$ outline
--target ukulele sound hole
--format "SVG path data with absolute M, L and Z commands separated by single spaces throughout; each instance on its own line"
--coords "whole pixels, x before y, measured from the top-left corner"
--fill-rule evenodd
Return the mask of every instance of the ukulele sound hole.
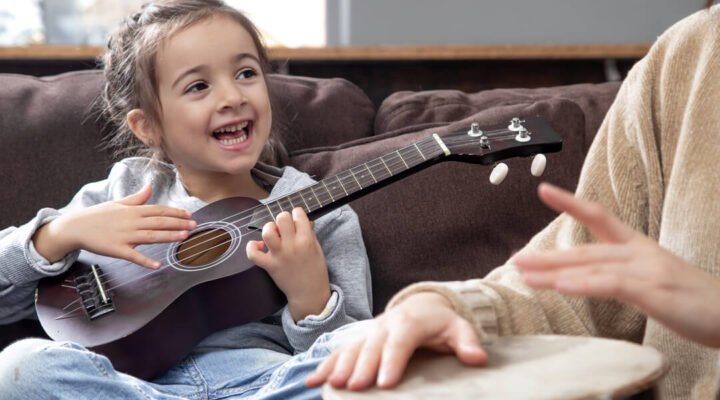
M 226 231 L 221 229 L 213 228 L 199 231 L 194 233 L 177 247 L 176 258 L 183 266 L 198 267 L 205 266 L 213 263 L 228 251 L 232 243 L 232 236 Z

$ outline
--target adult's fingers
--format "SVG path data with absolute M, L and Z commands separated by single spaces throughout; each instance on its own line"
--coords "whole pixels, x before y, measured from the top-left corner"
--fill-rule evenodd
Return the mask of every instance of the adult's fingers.
M 634 254 L 633 250 L 629 247 L 621 245 L 600 243 L 590 244 L 562 250 L 535 251 L 521 252 L 512 258 L 512 263 L 520 269 L 526 271 L 561 269 L 586 265 L 601 262 L 621 262 L 630 260 Z
M 467 365 L 477 366 L 484 365 L 487 361 L 487 353 L 482 349 L 479 337 L 472 325 L 468 321 L 461 317 L 457 317 L 453 323 L 448 337 L 447 344 L 457 356 L 460 361 Z
M 309 387 L 315 387 L 320 385 L 327 381 L 329 377 L 333 372 L 337 361 L 341 354 L 341 350 L 336 350 L 328 357 L 319 364 L 315 371 L 314 371 L 307 377 L 305 381 L 305 385 Z
M 330 376 L 328 377 L 328 381 L 332 386 L 340 388 L 345 386 L 352 375 L 355 369 L 358 357 L 364 342 L 365 341 L 361 340 L 346 347 L 341 351 L 335 364 L 334 369 Z
M 382 356 L 378 373 L 377 382 L 378 387 L 385 388 L 391 388 L 398 384 L 407 366 L 409 360 L 417 348 L 418 348 L 428 339 L 427 334 L 433 337 L 438 333 L 434 332 L 428 332 L 421 326 L 417 326 L 412 319 L 406 319 L 398 318 L 393 326 L 388 327 L 388 337 L 383 347 Z
M 577 220 L 585 225 L 599 240 L 612 243 L 621 243 L 630 241 L 636 232 L 626 225 L 600 205 L 596 203 L 575 198 L 572 193 L 550 184 L 546 183 L 541 183 L 538 188 L 538 193 L 541 200 L 552 209 L 559 212 L 566 212 Z
M 382 356 L 383 347 L 387 337 L 387 330 L 373 330 L 370 334 L 364 341 L 355 367 L 353 373 L 347 383 L 348 390 L 361 390 L 372 386 L 376 380 Z

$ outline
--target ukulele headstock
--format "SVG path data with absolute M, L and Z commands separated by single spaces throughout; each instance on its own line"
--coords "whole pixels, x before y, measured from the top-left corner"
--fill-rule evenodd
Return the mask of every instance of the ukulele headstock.
M 451 153 L 448 157 L 462 159 L 462 161 L 478 163 L 485 165 L 490 165 L 507 158 L 532 156 L 536 154 L 558 152 L 562 147 L 562 138 L 541 117 L 528 117 L 520 118 L 516 117 L 504 124 L 482 128 L 474 122 L 467 131 L 461 131 L 442 136 L 443 141 Z
M 531 175 L 540 176 L 544 171 L 546 164 L 546 159 L 543 153 L 558 152 L 562 147 L 562 139 L 541 117 L 527 117 L 523 119 L 514 116 L 508 123 L 483 129 L 476 123 L 472 123 L 469 130 L 449 134 L 441 137 L 447 149 L 446 155 L 451 159 L 488 165 L 496 164 L 490 176 L 490 183 L 497 185 L 503 182 L 508 173 L 507 165 L 499 161 L 509 158 L 534 156 L 531 167 Z

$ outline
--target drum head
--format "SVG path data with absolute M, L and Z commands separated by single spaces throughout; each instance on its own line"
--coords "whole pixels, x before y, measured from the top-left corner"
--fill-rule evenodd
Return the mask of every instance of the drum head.
M 427 351 L 420 351 L 414 355 L 400 384 L 393 390 L 382 390 L 375 388 L 360 392 L 336 389 L 327 384 L 323 388 L 323 398 L 327 400 L 394 399 L 556 399 L 616 398 L 635 394 L 651 387 L 667 371 L 662 355 L 655 349 L 628 342 L 590 337 L 552 336 L 512 336 L 495 338 L 492 342 L 484 345 L 489 357 L 487 367 L 467 367 L 460 363 L 454 355 L 441 355 Z

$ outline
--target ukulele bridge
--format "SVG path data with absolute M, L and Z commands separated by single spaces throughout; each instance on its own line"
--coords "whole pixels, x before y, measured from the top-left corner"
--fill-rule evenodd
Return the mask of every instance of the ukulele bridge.
M 98 318 L 115 310 L 109 290 L 107 290 L 105 280 L 101 268 L 94 264 L 75 274 L 75 286 L 78 294 L 83 306 L 91 320 Z

